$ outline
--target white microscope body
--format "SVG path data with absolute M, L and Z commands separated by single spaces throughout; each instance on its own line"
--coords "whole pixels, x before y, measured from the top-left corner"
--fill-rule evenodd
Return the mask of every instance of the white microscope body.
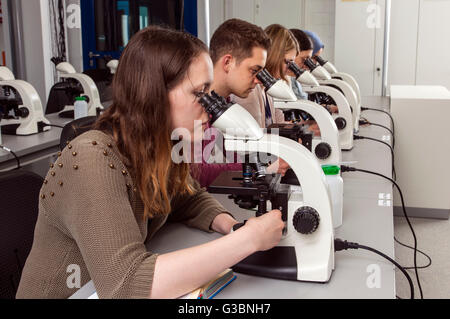
M 20 110 L 22 110 L 22 116 L 17 116 L 11 119 L 1 119 L 1 126 L 19 125 L 13 134 L 18 135 L 30 135 L 50 130 L 51 126 L 46 126 L 43 124 L 51 124 L 44 116 L 41 100 L 37 92 L 32 85 L 25 81 L 21 80 L 16 80 L 12 72 L 6 67 L 0 67 L 0 87 L 8 89 L 11 86 L 17 94 L 16 98 L 20 98 L 22 103 L 16 107 Z
M 312 153 L 307 150 L 304 146 L 292 140 L 276 135 L 265 134 L 251 115 L 237 103 L 230 106 L 217 119 L 213 119 L 212 125 L 223 133 L 225 138 L 225 146 L 227 150 L 243 153 L 269 153 L 280 157 L 290 165 L 302 185 L 302 194 L 292 194 L 288 204 L 287 231 L 277 247 L 293 247 L 295 251 L 297 280 L 301 281 L 326 282 L 330 279 L 334 264 L 334 233 L 332 219 L 332 209 L 329 191 L 325 176 L 320 165 Z M 303 214 L 311 214 L 317 217 L 317 227 L 310 234 L 303 234 L 296 230 L 295 223 Z M 210 110 L 202 103 L 210 115 Z
M 334 65 L 330 62 L 325 60 L 319 56 L 317 56 L 316 59 L 321 66 L 332 76 L 330 77 L 337 79 L 342 80 L 348 83 L 353 89 L 356 94 L 359 104 L 361 104 L 361 97 L 360 88 L 357 82 L 354 77 L 347 73 L 341 72 L 338 71 Z
M 339 142 L 341 150 L 351 150 L 353 147 L 354 120 L 350 105 L 345 96 L 337 89 L 331 86 L 321 85 L 313 75 L 308 71 L 304 70 L 300 70 L 297 75 L 297 80 L 302 86 L 305 93 L 322 93 L 332 98 L 338 109 L 338 114 L 332 114 L 339 131 Z
M 268 94 L 274 98 L 274 107 L 284 111 L 293 110 L 300 110 L 309 113 L 316 121 L 319 127 L 321 134 L 320 138 L 314 137 L 312 141 L 312 151 L 321 165 L 331 164 L 332 165 L 340 165 L 342 159 L 341 150 L 339 142 L 339 133 L 336 124 L 331 116 L 326 109 L 316 103 L 306 100 L 298 100 L 290 87 L 282 80 L 277 80 L 273 79 L 267 81 L 269 74 L 263 76 L 259 76 L 259 79 L 266 89 Z
M 353 129 L 356 134 L 359 130 L 359 122 L 361 111 L 361 106 L 360 99 L 358 99 L 357 95 L 351 85 L 343 80 L 337 79 L 332 77 L 324 67 L 315 64 L 311 59 L 306 59 L 305 63 L 310 69 L 310 73 L 316 78 L 321 86 L 326 86 L 337 87 L 343 94 L 347 100 L 350 106 L 352 111 L 353 123 Z
M 86 75 L 81 73 L 77 73 L 71 64 L 67 62 L 60 62 L 56 67 L 57 71 L 60 73 L 60 77 L 68 80 L 72 79 L 79 83 L 82 86 L 84 94 L 83 95 L 88 97 L 88 116 L 96 116 L 97 112 L 97 109 L 102 110 L 104 109 L 101 103 L 99 94 L 98 89 L 94 81 L 90 77 Z M 74 105 L 65 106 L 62 112 L 74 110 Z
M 284 111 L 293 110 L 301 110 L 310 114 L 316 121 L 319 127 L 321 134 L 320 138 L 314 137 L 312 141 L 312 151 L 321 165 L 340 165 L 342 158 L 339 137 L 339 132 L 335 122 L 332 117 L 325 108 L 313 102 L 306 100 L 298 100 L 291 88 L 282 80 L 276 80 L 265 70 L 263 70 L 264 73 L 258 74 L 258 78 L 265 88 L 268 94 L 274 98 L 274 107 Z
M 112 59 L 114 60 L 110 60 L 106 65 L 110 70 L 110 73 L 114 75 L 116 72 L 118 67 L 119 61 L 116 59 Z

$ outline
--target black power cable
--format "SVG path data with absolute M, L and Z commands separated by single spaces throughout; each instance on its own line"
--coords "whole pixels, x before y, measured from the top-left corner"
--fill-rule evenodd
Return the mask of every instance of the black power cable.
M 392 179 L 381 174 L 367 170 L 359 169 L 347 166 L 341 166 L 341 172 L 361 172 L 378 176 L 386 179 L 390 181 L 394 184 L 398 191 L 400 195 L 403 211 L 404 215 L 409 226 L 411 230 L 414 240 L 414 267 L 417 281 L 421 297 L 423 300 L 423 294 L 418 273 L 417 264 L 417 238 L 415 232 L 407 214 L 404 201 L 404 198 L 400 188 L 396 182 Z
M 400 265 L 394 260 L 385 254 L 371 247 L 366 246 L 340 239 L 336 238 L 334 241 L 334 244 L 335 252 L 343 250 L 352 249 L 362 249 L 370 251 L 375 253 L 379 255 L 388 260 L 401 270 L 407 279 L 410 287 L 411 296 L 409 297 L 414 300 L 414 286 L 410 276 L 409 275 L 404 268 Z
M 389 128 L 383 125 L 371 122 L 368 122 L 369 126 L 370 125 L 381 127 L 387 130 L 392 136 L 394 140 L 395 136 L 394 138 L 394 132 Z M 393 144 L 395 143 L 394 141 Z
M 392 138 L 392 147 L 395 148 L 395 136 L 394 131 L 389 128 L 386 126 L 380 124 L 374 123 L 371 122 L 366 119 L 365 120 L 361 120 L 359 121 L 359 125 L 369 125 L 381 127 L 385 129 L 391 134 Z
M 375 141 L 383 144 L 387 146 L 391 151 L 392 169 L 392 175 L 394 180 L 396 180 L 396 174 L 394 162 L 394 151 L 392 147 L 392 146 L 385 142 L 374 138 L 362 136 L 354 135 L 354 138 L 355 140 L 364 139 Z
M 395 148 L 395 129 L 393 117 L 387 112 L 382 110 L 370 108 L 362 108 L 363 111 L 368 110 L 377 111 L 385 113 L 390 117 L 392 124 L 392 130 L 391 130 L 387 127 L 379 124 L 373 123 L 372 123 L 365 118 L 361 118 L 360 125 L 364 125 L 366 124 L 383 127 L 384 128 L 390 132 L 392 136 L 392 148 Z M 416 251 L 424 256 L 428 259 L 428 264 L 424 266 L 410 267 L 403 267 L 405 270 L 418 268 L 416 269 L 424 269 L 432 265 L 432 258 L 422 251 L 418 249 L 415 250 L 414 247 L 412 247 L 401 242 L 394 236 L 394 240 L 400 245 L 402 246 L 413 250 Z M 393 164 L 393 172 L 395 171 L 394 162 Z M 398 299 L 402 299 L 400 298 L 397 296 Z
M 427 258 L 428 260 L 428 264 L 424 266 L 417 266 L 418 269 L 423 269 L 427 268 L 432 265 L 432 261 L 431 257 L 422 251 L 418 249 L 417 248 L 417 252 L 421 254 Z M 414 250 L 414 247 L 412 247 L 401 242 L 394 236 L 394 240 L 400 245 L 410 249 Z M 411 267 L 402 267 L 405 269 L 415 269 L 415 267 L 413 266 Z
M 2 145 L 0 145 L 0 148 L 8 152 L 13 155 L 16 160 L 17 164 L 17 168 L 15 169 L 19 169 L 21 168 L 20 161 L 19 157 L 10 149 Z
M 394 120 L 393 119 L 392 115 L 388 112 L 383 110 L 372 108 L 365 107 L 361 107 L 361 111 L 368 111 L 366 110 L 375 111 L 381 112 L 386 114 L 390 117 L 392 124 L 393 131 L 395 132 Z

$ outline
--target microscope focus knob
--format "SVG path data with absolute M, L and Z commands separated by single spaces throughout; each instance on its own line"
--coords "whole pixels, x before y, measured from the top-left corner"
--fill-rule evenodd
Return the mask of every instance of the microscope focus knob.
M 311 234 L 316 231 L 319 225 L 320 221 L 320 217 L 317 211 L 313 208 L 308 206 L 304 206 L 297 209 L 294 215 L 293 220 L 293 224 L 295 229 L 300 233 L 306 235 Z
M 322 160 L 326 159 L 331 155 L 332 149 L 330 145 L 327 143 L 324 142 L 320 143 L 316 146 L 314 151 L 316 156 L 320 159 Z
M 347 124 L 346 120 L 344 118 L 340 117 L 339 117 L 335 119 L 336 127 L 337 125 L 338 130 L 341 130 L 345 128 Z
M 30 112 L 28 109 L 29 108 L 24 107 L 20 107 L 18 110 L 17 115 L 22 118 L 25 118 L 29 116 Z

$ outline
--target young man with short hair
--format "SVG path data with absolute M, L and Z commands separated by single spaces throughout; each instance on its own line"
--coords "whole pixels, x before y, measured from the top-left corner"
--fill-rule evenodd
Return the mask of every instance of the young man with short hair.
M 239 19 L 231 19 L 226 21 L 216 30 L 211 39 L 210 44 L 210 54 L 214 67 L 214 79 L 211 89 L 231 102 L 236 97 L 242 99 L 247 99 L 250 95 L 255 96 L 255 100 L 249 99 L 254 102 L 251 108 L 244 106 L 255 118 L 258 118 L 254 112 L 260 110 L 260 104 L 264 111 L 265 101 L 257 101 L 257 96 L 261 96 L 261 94 L 255 94 L 255 90 L 263 90 L 258 84 L 260 83 L 256 76 L 265 66 L 267 57 L 267 53 L 270 47 L 270 40 L 265 33 L 262 28 L 255 25 Z M 222 171 L 231 170 L 241 170 L 243 165 L 238 163 L 228 164 L 207 164 L 204 157 L 203 163 L 198 165 L 194 171 L 194 175 L 199 181 L 202 186 L 209 186 L 214 180 Z M 276 172 L 284 174 L 289 167 L 284 161 L 280 160 L 274 163 L 267 168 L 268 172 Z M 205 143 L 202 148 L 205 149 Z

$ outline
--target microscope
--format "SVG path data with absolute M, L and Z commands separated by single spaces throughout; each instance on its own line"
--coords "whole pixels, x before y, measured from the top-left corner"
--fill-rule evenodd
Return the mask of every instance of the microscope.
M 338 107 L 338 113 L 331 115 L 333 118 L 339 131 L 339 143 L 341 150 L 351 150 L 353 147 L 353 136 L 354 132 L 353 127 L 353 115 L 349 104 L 346 98 L 339 90 L 329 86 L 320 85 L 316 78 L 308 71 L 301 69 L 294 63 L 289 63 L 288 66 L 290 70 L 294 73 L 297 80 L 302 86 L 303 90 L 308 94 L 310 99 L 318 104 L 335 105 Z
M 331 164 L 332 165 L 340 165 L 342 159 L 340 146 L 338 129 L 334 120 L 327 110 L 323 107 L 313 102 L 306 100 L 298 100 L 292 90 L 284 81 L 273 78 L 271 74 L 265 69 L 258 73 L 257 77 L 264 87 L 269 95 L 274 98 L 274 107 L 282 110 L 287 120 L 298 122 L 301 120 L 301 111 L 306 112 L 312 116 L 318 124 L 321 134 L 320 138 L 315 137 L 312 140 L 311 150 L 315 155 L 321 165 Z M 272 86 L 279 82 L 285 83 L 284 87 L 278 83 L 276 93 L 273 96 Z
M 110 72 L 113 76 L 116 72 L 118 67 L 119 61 L 117 59 L 113 59 L 109 61 L 106 65 L 110 70 Z
M 361 111 L 361 105 L 358 99 L 356 94 L 351 85 L 344 81 L 334 78 L 332 78 L 325 68 L 315 63 L 312 59 L 309 58 L 305 60 L 305 65 L 310 69 L 310 73 L 316 78 L 321 86 L 329 86 L 337 89 L 344 95 L 347 100 L 352 112 L 353 118 L 353 129 L 356 134 L 359 130 L 359 122 Z
M 357 100 L 360 105 L 361 105 L 361 95 L 359 86 L 357 82 L 354 77 L 347 73 L 342 72 L 338 72 L 334 65 L 330 62 L 325 60 L 321 57 L 320 56 L 316 56 L 315 58 L 318 63 L 330 74 L 333 79 L 336 79 L 344 81 L 350 85 L 353 89 L 356 94 Z
M 21 80 L 16 80 L 12 72 L 6 67 L 0 67 L 0 86 L 2 90 L 0 101 L 0 116 L 2 133 L 8 135 L 30 135 L 50 130 L 50 122 L 44 116 L 42 104 L 39 95 L 32 85 L 25 81 Z
M 77 73 L 71 64 L 67 62 L 58 62 L 55 67 L 66 85 L 62 87 L 58 88 L 58 90 L 64 90 L 71 98 L 74 102 L 75 97 L 82 95 L 85 97 L 88 104 L 88 116 L 96 116 L 97 112 L 104 109 L 101 103 L 99 93 L 96 85 L 90 77 L 81 73 Z M 64 109 L 59 114 L 60 117 L 66 117 L 73 118 L 74 105 L 66 105 Z
M 281 279 L 316 282 L 328 282 L 334 267 L 334 234 L 332 220 L 330 194 L 324 174 L 314 155 L 299 143 L 279 135 L 265 134 L 251 115 L 238 104 L 227 103 L 224 99 L 213 92 L 201 98 L 200 102 L 210 116 L 211 125 L 224 133 L 226 149 L 244 154 L 246 159 L 242 172 L 224 171 L 207 190 L 211 193 L 232 195 L 236 203 L 243 207 L 257 206 L 257 215 L 266 213 L 268 209 L 279 209 L 286 224 L 282 239 L 278 245 L 270 250 L 255 253 L 234 266 L 234 271 L 254 275 Z M 281 158 L 289 164 L 302 184 L 302 193 L 291 192 L 289 185 L 280 184 L 280 175 L 266 176 L 258 160 L 260 153 L 272 154 Z

